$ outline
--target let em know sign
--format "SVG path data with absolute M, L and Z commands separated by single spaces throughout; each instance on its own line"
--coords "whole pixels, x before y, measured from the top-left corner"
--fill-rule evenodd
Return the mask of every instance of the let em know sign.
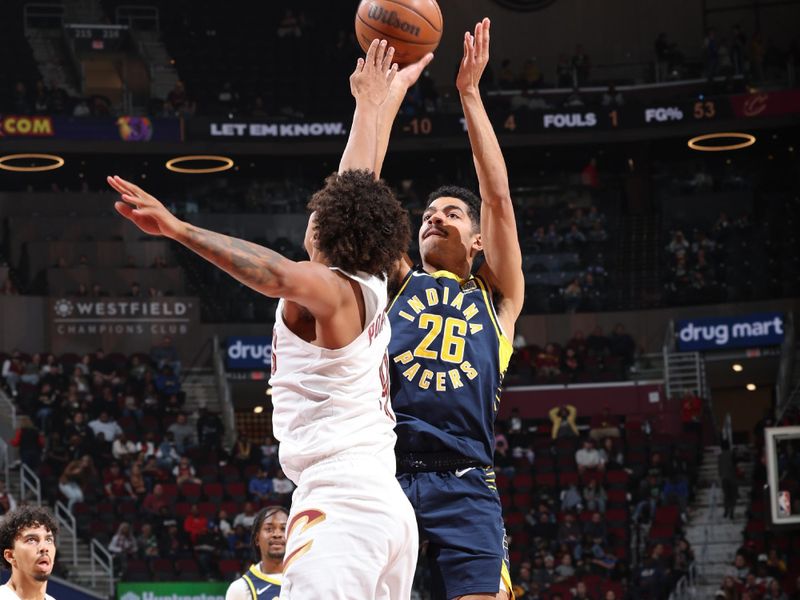
M 224 582 L 148 582 L 126 583 L 117 583 L 117 600 L 224 600 L 229 583 Z
M 784 314 L 777 313 L 763 313 L 734 317 L 704 318 L 676 321 L 677 346 L 679 351 L 718 350 L 739 347 L 751 348 L 780 345 L 784 338 Z

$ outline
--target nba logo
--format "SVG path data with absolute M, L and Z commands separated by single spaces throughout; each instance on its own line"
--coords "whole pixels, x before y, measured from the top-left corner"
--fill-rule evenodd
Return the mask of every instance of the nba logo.
M 790 491 L 779 491 L 778 496 L 778 517 L 787 517 L 791 516 L 791 506 Z

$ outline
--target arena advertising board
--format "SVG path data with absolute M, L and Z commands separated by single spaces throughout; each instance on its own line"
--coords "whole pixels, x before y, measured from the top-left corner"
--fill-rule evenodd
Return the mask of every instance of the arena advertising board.
M 230 370 L 243 370 L 260 371 L 271 370 L 271 350 L 272 338 L 268 336 L 236 336 L 226 338 L 226 368 Z
M 703 318 L 677 321 L 675 326 L 678 351 L 692 351 L 719 350 L 733 348 L 751 348 L 780 345 L 784 338 L 784 314 L 775 312 L 730 317 Z
M 737 118 L 752 119 L 796 114 L 800 113 L 800 90 L 785 90 L 715 98 L 707 97 L 685 102 L 655 102 L 640 104 L 631 103 L 617 108 L 601 107 L 590 103 L 597 93 L 584 92 L 587 102 L 586 106 L 540 109 L 532 110 L 527 106 L 536 100 L 551 105 L 560 103 L 564 98 L 546 93 L 533 92 L 520 94 L 514 98 L 506 93 L 496 97 L 490 114 L 496 130 L 505 135 L 511 135 L 576 131 L 645 129 L 681 124 L 706 123 Z M 182 121 L 178 119 L 123 116 L 114 118 L 0 114 L 0 139 L 41 139 L 115 141 L 127 142 L 230 141 L 265 141 L 296 142 L 345 139 L 349 132 L 349 116 L 323 120 L 274 121 L 246 119 L 219 119 L 198 117 Z M 403 138 L 448 137 L 462 136 L 467 130 L 463 116 L 437 114 L 398 118 L 393 136 Z
M 178 119 L 155 118 L 132 116 L 122 116 L 115 118 L 74 117 L 66 116 L 30 115 L 0 114 L 0 139 L 27 138 L 44 138 L 66 140 L 87 140 L 133 142 L 175 142 L 181 139 L 180 123 Z
M 86 352 L 101 347 L 108 352 L 146 352 L 167 336 L 171 337 L 180 354 L 189 356 L 198 350 L 197 342 L 199 319 L 199 302 L 196 298 L 164 297 L 151 299 L 54 297 L 49 299 L 48 308 L 51 344 L 54 352 Z
M 508 102 L 508 109 L 497 106 L 490 111 L 495 130 L 504 135 L 536 134 L 603 130 L 607 131 L 658 128 L 675 125 L 712 123 L 736 118 L 786 115 L 800 113 L 800 92 L 788 91 L 715 98 L 703 97 L 687 102 L 655 102 L 617 107 L 602 107 L 590 104 L 583 106 L 531 110 L 527 105 L 537 100 L 552 105 L 556 99 L 549 95 L 535 92 L 518 95 L 516 99 L 498 97 L 496 103 Z M 292 142 L 345 139 L 349 132 L 349 121 L 338 119 L 323 121 L 301 121 L 291 122 L 241 119 L 233 120 L 195 118 L 186 122 L 186 141 L 224 140 L 229 141 L 269 141 Z M 466 133 L 466 123 L 463 116 L 437 114 L 398 118 L 392 136 L 401 138 L 460 137 Z
M 117 600 L 224 600 L 228 584 L 227 582 L 183 582 L 145 582 L 127 583 L 121 582 L 117 584 Z

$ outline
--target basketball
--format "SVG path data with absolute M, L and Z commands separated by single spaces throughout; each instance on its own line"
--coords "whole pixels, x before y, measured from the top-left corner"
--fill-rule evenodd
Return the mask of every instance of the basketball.
M 409 64 L 417 61 L 426 54 L 435 50 L 440 42 L 443 30 L 443 17 L 436 0 L 362 0 L 358 8 L 355 22 L 356 36 L 365 53 L 374 39 L 386 39 L 395 49 L 395 62 L 402 64 Z

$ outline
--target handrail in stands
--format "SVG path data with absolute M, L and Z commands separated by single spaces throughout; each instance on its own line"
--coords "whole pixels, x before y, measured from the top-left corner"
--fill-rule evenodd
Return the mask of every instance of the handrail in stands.
M 115 589 L 115 584 L 113 558 L 111 554 L 98 540 L 93 538 L 90 543 L 90 563 L 91 583 L 93 588 L 96 588 L 98 575 L 105 574 L 108 578 L 109 583 L 108 596 L 110 598 L 114 596 Z
M 9 447 L 7 443 L 4 439 L 0 438 L 0 467 L 2 471 L 4 477 L 3 481 L 7 483 L 10 479 L 10 468 Z
M 212 344 L 213 356 L 213 366 L 220 404 L 221 416 L 225 430 L 224 442 L 225 448 L 232 448 L 235 442 L 236 432 L 235 413 L 231 396 L 230 387 L 226 375 L 220 342 L 218 336 L 214 336 Z
M 8 409 L 4 412 L 8 412 L 10 418 L 8 424 L 0 424 L 0 436 L 5 436 L 10 437 L 16 430 L 18 426 L 18 418 L 16 406 L 12 399 L 0 388 L 0 403 L 5 404 Z
M 67 539 L 72 549 L 72 563 L 75 567 L 78 563 L 77 542 L 77 524 L 75 518 L 66 506 L 60 501 L 56 501 L 54 509 L 55 517 L 61 531 L 68 535 Z M 64 541 L 64 533 L 60 537 L 60 542 Z
M 41 490 L 41 481 L 36 473 L 25 463 L 21 463 L 20 468 L 20 500 L 22 501 L 26 500 L 28 496 L 29 491 L 32 495 L 36 505 L 41 505 L 42 501 Z
M 733 447 L 733 440 L 732 419 L 730 413 L 726 413 L 723 423 L 722 434 L 722 440 L 727 441 L 730 446 Z
M 57 22 L 59 25 L 63 23 L 65 8 L 62 3 L 40 3 L 28 2 L 23 7 L 23 24 L 26 35 L 30 35 L 30 30 L 38 28 L 35 22 L 38 19 L 52 20 L 53 23 Z
M 691 600 L 694 596 L 694 591 L 697 574 L 696 562 L 692 562 L 689 566 L 688 573 L 680 578 L 677 583 L 674 590 L 670 593 L 669 600 Z
M 718 517 L 719 487 L 715 480 L 711 486 L 709 496 L 709 508 L 708 519 L 703 530 L 703 543 L 700 555 L 702 564 L 707 564 L 709 548 L 710 544 L 711 532 L 718 523 L 719 519 Z
M 160 30 L 160 14 L 159 10 L 156 6 L 148 5 L 118 5 L 115 10 L 115 22 L 119 24 L 124 24 L 133 29 L 140 23 L 153 24 L 155 32 Z
M 195 353 L 188 365 L 188 366 L 181 366 L 180 381 L 183 384 L 202 360 L 206 353 L 209 349 L 213 352 L 212 340 L 209 339 L 205 341 Z

